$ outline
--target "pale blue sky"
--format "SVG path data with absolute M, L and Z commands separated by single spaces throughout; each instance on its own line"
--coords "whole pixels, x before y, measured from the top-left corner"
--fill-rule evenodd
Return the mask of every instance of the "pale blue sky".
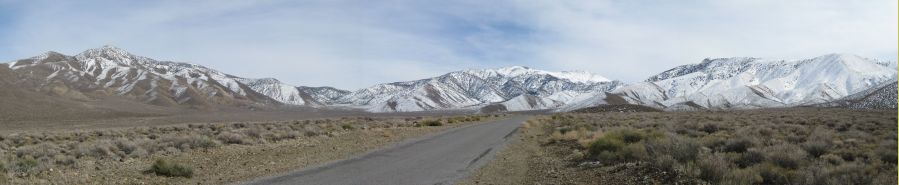
M 357 0 L 303 1 L 130 1 L 123 0 L 45 1 L 22 1 L 0 0 L 0 62 L 34 56 L 50 50 L 71 54 L 108 44 L 117 46 L 136 54 L 158 59 L 200 64 L 243 77 L 273 77 L 294 85 L 320 86 L 325 85 L 348 89 L 362 88 L 377 83 L 419 79 L 461 69 L 520 65 L 549 70 L 586 70 L 614 79 L 633 82 L 678 65 L 700 62 L 703 58 L 745 56 L 790 59 L 809 58 L 829 53 L 853 53 L 858 55 L 895 61 L 897 53 L 897 0 L 751 0 L 663 1 L 634 0 L 552 1 L 496 0 L 426 1 L 404 0 L 371 1 Z

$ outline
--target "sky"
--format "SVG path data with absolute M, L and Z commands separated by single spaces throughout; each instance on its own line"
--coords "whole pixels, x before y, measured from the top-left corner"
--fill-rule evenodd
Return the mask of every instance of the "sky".
M 626 82 L 642 81 L 649 76 L 680 65 L 702 62 L 704 58 L 755 57 L 778 59 L 804 59 L 831 53 L 846 53 L 893 61 L 897 61 L 897 0 L 680 0 L 591 0 L 587 1 L 493 0 L 422 1 L 414 0 L 338 0 L 316 1 L 290 0 L 229 1 L 225 0 L 193 1 L 170 0 L 148 1 L 111 0 L 55 1 L 27 0 L 0 0 L 0 61 L 7 62 L 52 51 L 73 55 L 91 48 L 113 45 L 135 54 L 156 59 L 199 64 L 238 76 L 253 78 L 273 77 L 290 84 L 308 86 L 331 86 L 346 89 L 357 89 L 380 83 L 421 79 L 463 69 L 504 67 L 515 65 L 553 71 L 587 71 Z

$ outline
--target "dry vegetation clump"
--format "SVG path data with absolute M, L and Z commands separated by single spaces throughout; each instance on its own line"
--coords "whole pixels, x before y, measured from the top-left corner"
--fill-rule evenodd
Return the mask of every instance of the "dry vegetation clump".
M 893 112 L 863 111 L 841 109 L 794 108 L 782 109 L 712 112 L 677 112 L 607 113 L 565 113 L 544 117 L 534 123 L 528 123 L 526 127 L 537 127 L 545 133 L 547 146 L 569 147 L 570 153 L 586 152 L 581 158 L 570 162 L 577 164 L 588 162 L 598 163 L 600 167 L 618 168 L 622 165 L 650 169 L 636 172 L 667 175 L 628 174 L 621 175 L 657 177 L 659 182 L 688 182 L 695 184 L 896 184 L 897 141 L 896 116 Z
M 441 126 L 444 124 L 439 120 L 425 120 L 419 125 L 422 126 Z
M 333 119 L 303 120 L 280 122 L 246 123 L 214 123 L 159 127 L 145 127 L 115 130 L 86 131 L 58 133 L 22 133 L 0 136 L 0 182 L 6 182 L 14 178 L 27 179 L 42 178 L 56 170 L 83 170 L 80 164 L 92 164 L 102 162 L 111 162 L 124 164 L 133 159 L 164 158 L 195 150 L 209 150 L 228 145 L 258 145 L 314 137 L 331 137 L 355 130 L 364 130 L 421 126 L 436 126 L 476 121 L 501 116 L 499 115 L 473 115 L 465 116 L 399 118 L 384 118 L 356 117 Z M 151 168 L 150 172 L 161 176 L 182 177 L 190 177 L 193 169 L 171 162 L 159 160 Z M 440 124 L 429 124 L 428 121 L 434 121 Z
M 159 159 L 152 165 L 148 172 L 153 173 L 157 175 L 171 177 L 184 177 L 189 178 L 193 177 L 193 170 L 191 167 L 171 162 L 161 159 Z

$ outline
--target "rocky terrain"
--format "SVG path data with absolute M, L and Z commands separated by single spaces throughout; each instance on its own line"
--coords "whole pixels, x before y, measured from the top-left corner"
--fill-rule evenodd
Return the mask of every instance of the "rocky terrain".
M 836 101 L 820 104 L 815 106 L 830 107 L 845 107 L 855 109 L 897 109 L 897 91 L 897 84 L 896 80 L 891 80 L 867 90 L 844 97 Z

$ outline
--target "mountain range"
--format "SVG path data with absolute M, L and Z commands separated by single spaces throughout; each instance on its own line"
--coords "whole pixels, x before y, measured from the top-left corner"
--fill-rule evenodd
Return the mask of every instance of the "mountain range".
M 272 78 L 248 78 L 236 76 L 195 64 L 156 60 L 131 54 L 122 49 L 111 46 L 103 46 L 70 56 L 51 51 L 37 56 L 0 64 L 0 97 L 7 105 L 58 104 L 74 104 L 78 106 L 94 106 L 89 103 L 110 99 L 124 99 L 134 104 L 154 108 L 172 107 L 211 110 L 227 107 L 255 108 L 266 107 L 311 107 L 323 109 L 359 109 L 371 112 L 397 112 L 462 110 L 483 112 L 541 110 L 567 111 L 604 104 L 635 104 L 673 111 L 696 110 L 716 110 L 803 106 L 836 106 L 886 108 L 896 109 L 896 81 L 897 71 L 890 62 L 866 58 L 850 54 L 830 54 L 803 60 L 771 60 L 756 58 L 731 58 L 705 59 L 701 63 L 679 66 L 649 77 L 645 81 L 629 84 L 584 71 L 553 72 L 518 66 L 490 69 L 471 69 L 453 72 L 427 79 L 379 84 L 358 90 L 343 90 L 331 87 L 311 87 L 291 85 Z

